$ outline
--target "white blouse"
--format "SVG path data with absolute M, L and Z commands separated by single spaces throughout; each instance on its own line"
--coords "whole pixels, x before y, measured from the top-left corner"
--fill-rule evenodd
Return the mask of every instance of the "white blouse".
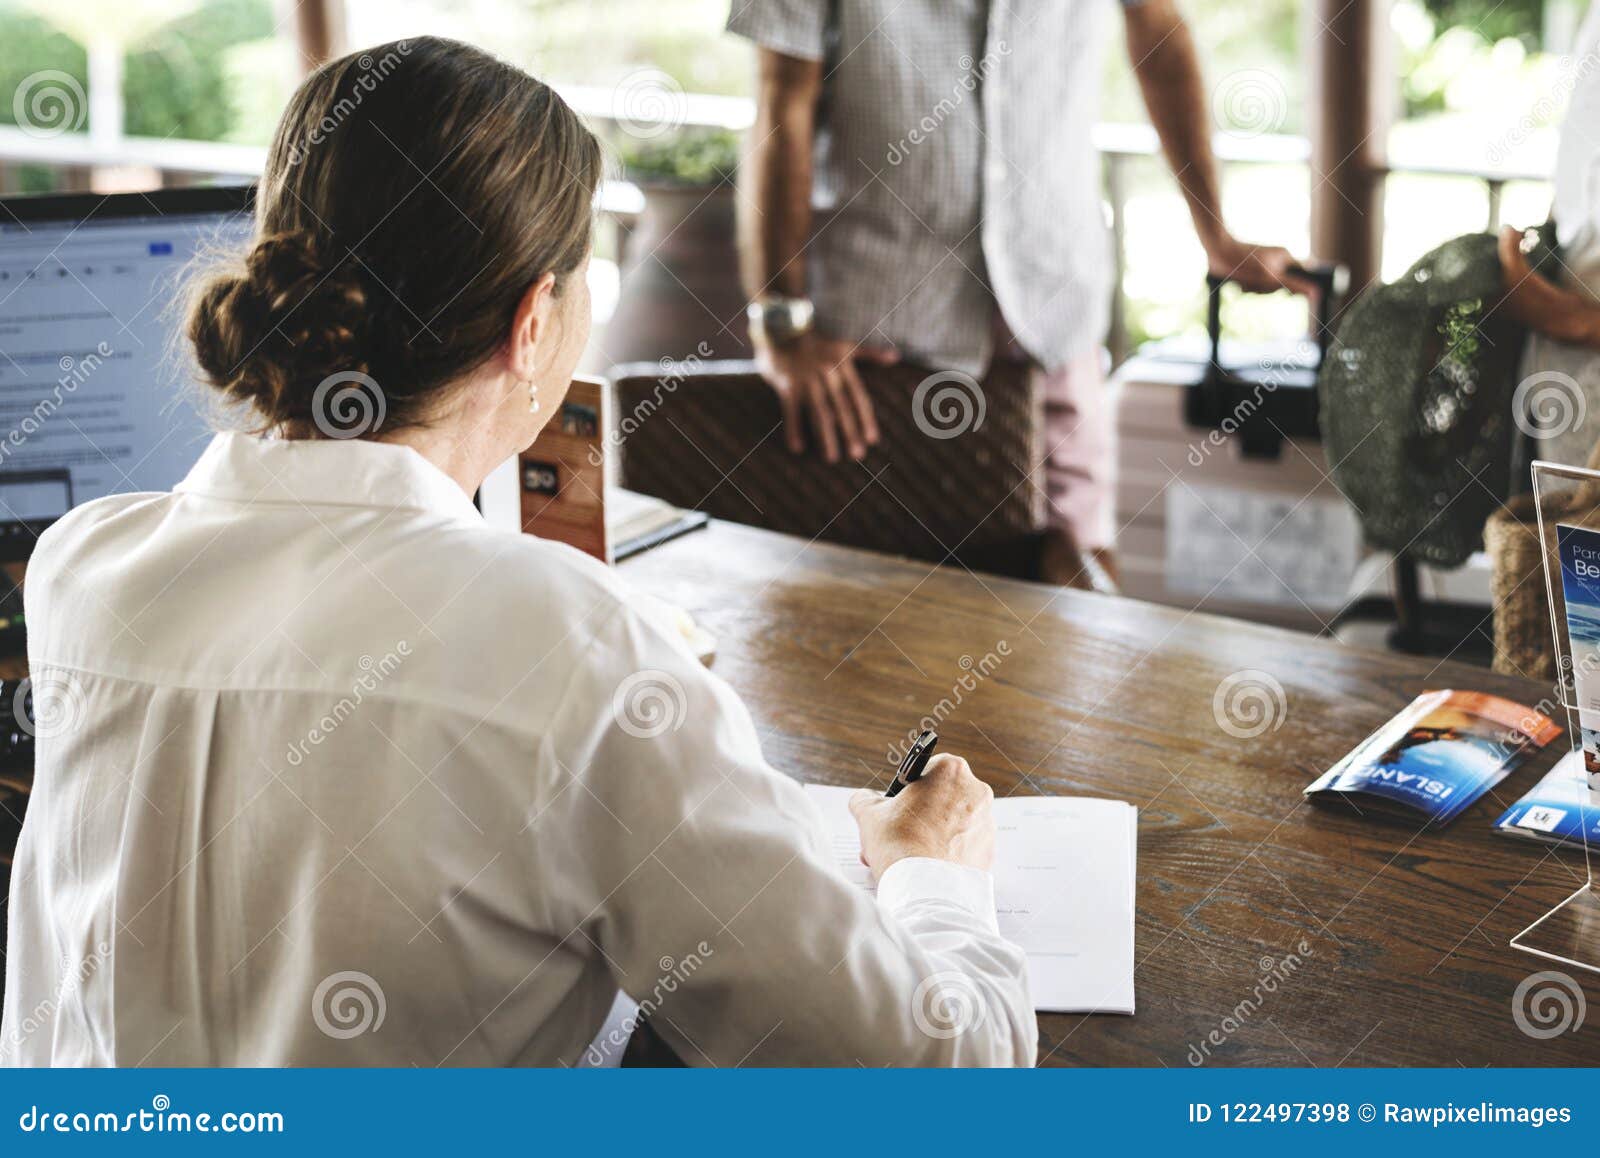
M 409 448 L 365 442 L 285 442 L 222 434 L 174 493 L 115 496 L 77 508 L 40 539 L 25 585 L 38 734 L 37 776 L 12 879 L 0 1062 L 29 1065 L 517 1065 L 614 1061 L 634 1020 L 594 1040 L 620 989 L 641 1005 L 660 1034 L 689 1064 L 1033 1064 L 1037 1033 L 1020 950 L 998 936 L 989 875 L 935 860 L 904 860 L 885 872 L 876 902 L 836 872 L 820 816 L 796 783 L 766 766 L 747 709 L 671 632 L 636 610 L 615 574 L 568 547 L 488 527 L 458 485 Z M 963 1005 L 969 1013 L 952 1027 L 940 1015 Z

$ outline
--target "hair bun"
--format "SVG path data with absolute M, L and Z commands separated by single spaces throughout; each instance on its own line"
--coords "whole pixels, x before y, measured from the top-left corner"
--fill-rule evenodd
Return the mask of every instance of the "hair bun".
M 272 234 L 259 240 L 245 260 L 243 270 L 223 271 L 199 284 L 189 316 L 189 332 L 200 368 L 209 384 L 231 402 L 249 404 L 266 427 L 310 419 L 311 388 L 330 375 L 343 371 L 372 372 L 372 300 L 355 257 L 329 258 L 309 233 Z
M 430 36 L 374 46 L 326 63 L 303 81 L 289 100 L 274 134 L 255 199 L 256 242 L 245 259 L 190 280 L 188 333 L 205 379 L 233 418 L 293 438 L 378 437 L 455 417 L 454 392 L 481 386 L 480 369 L 501 373 L 518 309 L 530 290 L 550 274 L 556 298 L 592 250 L 595 198 L 605 166 L 600 142 L 551 87 L 476 47 Z M 558 346 L 553 337 L 538 350 L 542 358 Z M 359 417 L 370 404 L 373 421 Z

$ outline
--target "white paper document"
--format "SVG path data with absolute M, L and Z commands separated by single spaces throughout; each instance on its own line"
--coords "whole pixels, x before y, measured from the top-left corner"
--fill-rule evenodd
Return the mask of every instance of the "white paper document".
M 996 841 L 994 875 L 999 931 L 1027 953 L 1032 998 L 1038 1012 L 1134 1012 L 1134 911 L 1138 810 L 1124 802 L 1094 798 L 1029 796 L 995 799 Z M 872 891 L 870 872 L 860 863 L 859 831 L 847 805 L 852 789 L 831 786 L 805 785 L 825 818 L 841 872 L 854 884 Z

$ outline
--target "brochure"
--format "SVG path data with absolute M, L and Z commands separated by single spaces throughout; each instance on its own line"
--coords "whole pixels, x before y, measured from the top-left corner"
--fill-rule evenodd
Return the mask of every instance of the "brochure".
M 1532 709 L 1497 696 L 1474 692 L 1440 690 L 1425 692 L 1309 786 L 1304 793 L 1315 804 L 1343 804 L 1360 813 L 1423 821 L 1438 826 L 1446 825 L 1525 760 L 1564 731 L 1554 721 Z
M 1495 823 L 1496 831 L 1509 836 L 1559 844 L 1584 845 L 1600 845 L 1600 795 L 1592 795 L 1588 787 L 1584 761 L 1585 754 L 1575 750 L 1564 757 L 1526 794 L 1502 814 Z
M 1573 684 L 1589 787 L 1600 790 L 1600 531 L 1568 524 L 1557 524 L 1557 537 Z

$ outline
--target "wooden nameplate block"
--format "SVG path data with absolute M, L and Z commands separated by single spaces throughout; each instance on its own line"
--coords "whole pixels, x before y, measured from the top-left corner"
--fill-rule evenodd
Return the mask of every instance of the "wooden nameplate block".
M 610 564 L 613 548 L 606 525 L 604 433 L 607 429 L 607 383 L 599 378 L 577 376 L 556 413 L 532 445 L 518 459 L 522 530 L 540 537 L 566 543 Z

